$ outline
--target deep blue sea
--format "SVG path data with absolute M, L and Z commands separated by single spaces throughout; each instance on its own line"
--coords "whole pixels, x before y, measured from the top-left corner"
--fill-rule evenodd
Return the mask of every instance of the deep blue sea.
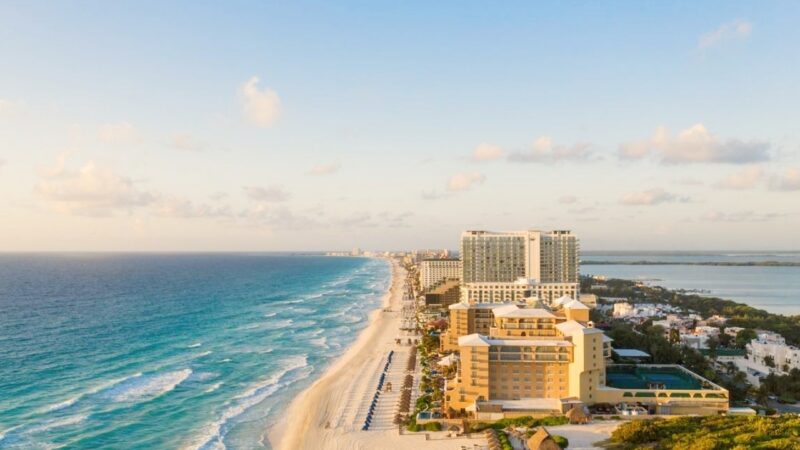
M 671 265 L 624 265 L 585 265 L 581 267 L 581 274 L 603 275 L 614 278 L 645 280 L 649 283 L 672 289 L 687 289 L 708 291 L 707 295 L 711 295 L 740 302 L 775 313 L 791 315 L 800 314 L 800 267 L 715 266 Z M 800 252 L 675 252 L 584 252 L 581 260 L 606 261 L 707 262 L 744 262 L 765 261 L 800 262 Z
M 142 449 L 219 448 L 241 449 L 270 448 L 264 433 L 296 393 L 309 385 L 355 338 L 371 311 L 378 307 L 390 281 L 390 268 L 386 260 L 267 254 L 156 255 L 152 254 L 68 254 L 14 255 L 0 255 L 0 448 L 131 448 Z

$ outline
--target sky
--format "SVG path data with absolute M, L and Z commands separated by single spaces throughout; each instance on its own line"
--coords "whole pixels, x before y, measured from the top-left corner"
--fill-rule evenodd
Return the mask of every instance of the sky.
M 352 249 L 457 248 L 461 230 L 572 229 L 586 250 L 798 250 L 800 239 L 800 2 L 623 2 L 306 2 L 4 1 L 0 11 L 0 251 L 302 251 Z

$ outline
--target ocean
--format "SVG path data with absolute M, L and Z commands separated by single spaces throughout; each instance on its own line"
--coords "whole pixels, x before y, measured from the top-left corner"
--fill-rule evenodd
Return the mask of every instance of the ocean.
M 581 274 L 604 275 L 612 278 L 635 279 L 672 289 L 682 289 L 702 291 L 702 295 L 708 295 L 736 301 L 774 313 L 791 315 L 800 314 L 800 267 L 727 266 L 665 265 L 585 265 L 581 266 Z M 582 253 L 582 261 L 605 261 L 626 262 L 643 261 L 666 262 L 717 262 L 738 263 L 771 261 L 800 263 L 800 252 L 601 252 L 587 252 Z
M 177 449 L 269 449 L 264 430 L 279 416 L 295 394 L 309 385 L 356 337 L 366 324 L 369 313 L 379 307 L 390 282 L 391 268 L 386 260 L 269 254 L 10 254 L 0 255 L 0 449 L 78 448 Z

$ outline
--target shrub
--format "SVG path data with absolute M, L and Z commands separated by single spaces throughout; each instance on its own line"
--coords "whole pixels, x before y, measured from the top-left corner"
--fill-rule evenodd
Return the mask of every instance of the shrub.
M 508 436 L 505 432 L 501 431 L 497 431 L 498 440 L 503 450 L 514 450 L 513 447 L 510 442 Z
M 655 419 L 653 420 L 637 420 L 621 424 L 613 433 L 611 437 L 612 441 L 639 444 L 644 444 L 658 440 L 659 435 L 656 426 L 653 425 L 661 420 Z
M 551 436 L 554 442 L 559 445 L 559 447 L 563 449 L 568 447 L 569 443 L 568 439 L 562 436 L 558 435 L 553 435 Z
M 442 426 L 440 422 L 429 422 L 424 425 L 425 430 L 428 431 L 440 431 L 442 430 Z

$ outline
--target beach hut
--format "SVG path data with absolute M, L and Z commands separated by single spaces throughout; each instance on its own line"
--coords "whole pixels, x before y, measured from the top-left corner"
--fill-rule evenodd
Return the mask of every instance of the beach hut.
M 589 417 L 584 411 L 582 407 L 576 405 L 571 408 L 565 415 L 569 420 L 570 424 L 585 424 L 589 422 Z
M 527 441 L 528 447 L 531 450 L 561 450 L 560 446 L 553 440 L 550 434 L 546 431 L 544 427 L 540 427 Z
M 455 437 L 461 434 L 461 427 L 460 427 L 456 424 L 452 424 L 447 428 L 448 436 L 453 437 Z

